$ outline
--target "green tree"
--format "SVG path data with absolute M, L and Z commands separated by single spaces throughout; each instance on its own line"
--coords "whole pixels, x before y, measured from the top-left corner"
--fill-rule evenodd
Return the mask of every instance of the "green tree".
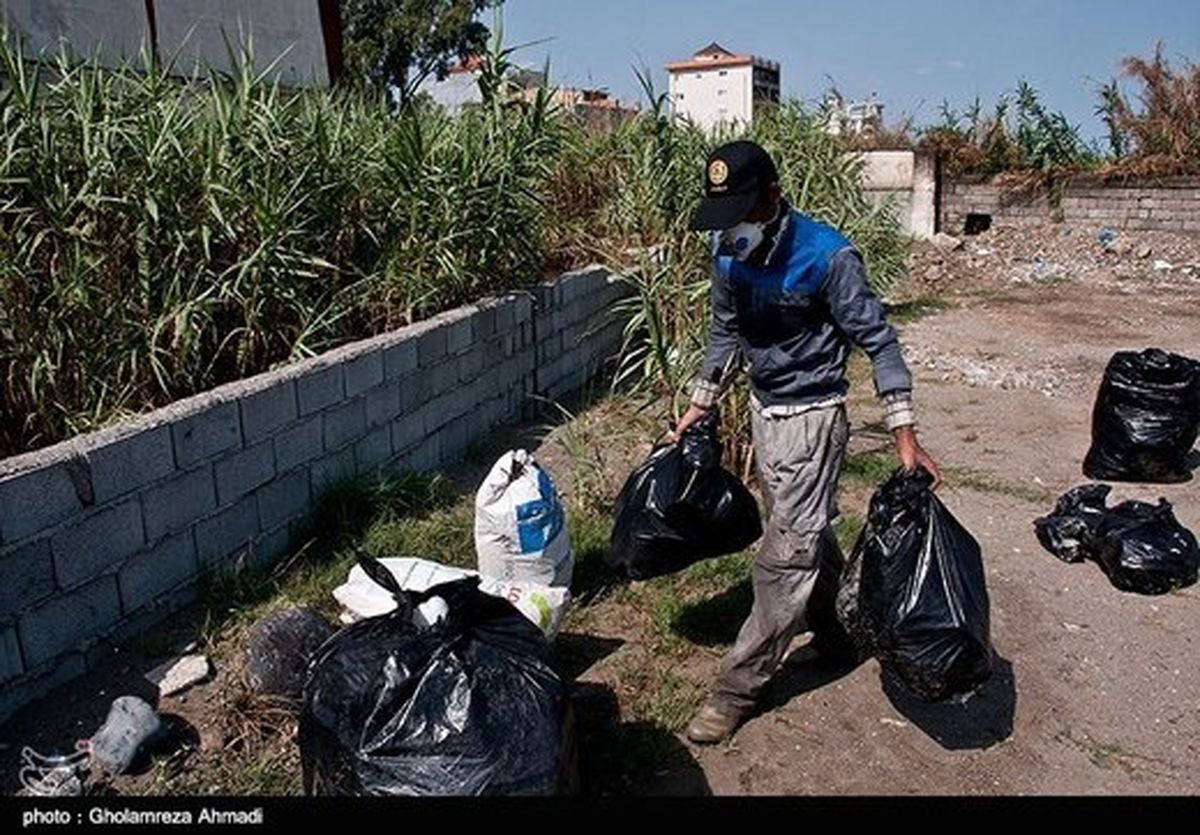
M 347 66 L 352 78 L 372 84 L 381 89 L 396 88 L 401 102 L 408 102 L 421 81 L 432 74 L 444 79 L 453 62 L 481 52 L 487 47 L 489 28 L 475 19 L 483 10 L 500 6 L 504 0 L 342 0 L 341 4 Z

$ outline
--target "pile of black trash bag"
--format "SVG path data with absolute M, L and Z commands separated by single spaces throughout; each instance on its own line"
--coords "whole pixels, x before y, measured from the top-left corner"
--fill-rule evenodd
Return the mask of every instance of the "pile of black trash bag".
M 932 492 L 933 477 L 924 470 L 910 472 L 900 469 L 872 495 L 866 524 L 845 567 L 837 598 L 837 616 L 861 654 L 878 658 L 885 672 L 893 675 L 922 700 L 936 702 L 971 693 L 989 677 L 994 663 L 990 637 L 989 601 L 979 544 Z
M 679 443 L 659 446 L 629 477 L 619 495 L 615 506 L 613 532 L 606 560 L 612 568 L 632 580 L 643 580 L 676 572 L 702 560 L 741 551 L 754 543 L 762 534 L 762 525 L 756 501 L 740 480 L 721 466 L 723 446 L 718 433 L 718 416 L 715 409 L 684 431 Z
M 1083 464 L 1084 475 L 1094 480 L 1151 483 L 1178 483 L 1190 480 L 1191 470 L 1189 458 L 1200 431 L 1200 362 L 1156 349 L 1149 349 L 1141 353 L 1123 352 L 1114 355 L 1106 370 L 1093 412 L 1092 444 Z
M 1069 564 L 1091 559 L 1100 566 L 1114 586 L 1125 591 L 1155 596 L 1196 583 L 1200 566 L 1200 548 L 1194 535 L 1179 523 L 1169 502 L 1162 498 L 1157 505 L 1139 501 L 1127 501 L 1109 508 L 1107 502 L 1111 487 L 1096 484 L 1077 487 L 1060 498 L 1053 513 L 1034 522 L 1039 542 L 1052 554 Z
M 506 600 L 480 592 L 475 576 L 418 593 L 403 591 L 385 567 L 368 557 L 359 561 L 372 579 L 392 593 L 398 605 L 392 613 L 353 624 L 328 640 L 312 660 L 305 688 L 299 735 L 305 793 L 315 795 L 555 795 L 571 764 L 564 759 L 571 749 L 566 685 L 553 666 L 552 651 L 542 632 Z M 442 616 L 429 625 L 422 606 L 432 601 Z

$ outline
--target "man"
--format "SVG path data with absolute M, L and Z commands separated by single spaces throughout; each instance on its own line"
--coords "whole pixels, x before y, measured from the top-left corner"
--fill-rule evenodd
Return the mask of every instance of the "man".
M 846 413 L 846 363 L 854 343 L 871 357 L 876 393 L 882 398 L 900 461 L 910 470 L 924 466 L 940 484 L 940 470 L 916 439 L 911 379 L 894 329 L 886 322 L 882 306 L 869 289 L 861 256 L 841 233 L 792 209 L 782 196 L 776 165 L 756 143 L 741 141 L 719 147 L 707 159 L 705 196 L 691 224 L 694 230 L 713 230 L 712 324 L 708 347 L 690 407 L 676 428 L 677 436 L 714 406 L 744 358 L 749 366 L 756 473 L 765 504 L 764 534 L 753 566 L 754 605 L 723 665 L 708 700 L 687 729 L 690 740 L 706 745 L 725 739 L 747 718 L 794 636 L 807 629 L 814 632 L 814 650 L 833 663 L 847 656 L 847 640 L 837 623 L 833 603 L 843 559 L 832 532 L 837 484 L 849 435 Z

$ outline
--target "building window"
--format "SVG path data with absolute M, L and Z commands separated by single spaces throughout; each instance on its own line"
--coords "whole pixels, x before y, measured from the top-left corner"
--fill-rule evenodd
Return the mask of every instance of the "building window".
M 726 94 L 726 89 L 722 88 L 717 91 L 717 96 L 722 96 Z
M 728 71 L 724 70 L 720 70 L 719 72 L 719 76 L 721 77 L 725 77 L 728 75 Z

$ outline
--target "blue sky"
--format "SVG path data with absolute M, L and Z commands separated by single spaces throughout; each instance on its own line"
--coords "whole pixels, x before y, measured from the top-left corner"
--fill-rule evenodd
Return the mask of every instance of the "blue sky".
M 1091 138 L 1103 133 L 1094 116 L 1096 82 L 1112 78 L 1123 55 L 1150 55 L 1157 41 L 1164 41 L 1168 56 L 1200 62 L 1200 0 L 1003 0 L 994 3 L 981 0 L 841 0 L 825 3 L 790 0 L 506 0 L 503 14 L 506 44 L 517 45 L 549 38 L 554 39 L 518 52 L 517 62 L 538 67 L 549 57 L 555 83 L 607 88 L 622 98 L 636 99 L 640 92 L 631 67 L 649 65 L 659 89 L 665 90 L 664 63 L 684 58 L 715 39 L 733 52 L 756 54 L 782 62 L 784 95 L 815 99 L 827 88 L 830 76 L 848 98 L 861 98 L 876 90 L 886 105 L 889 124 L 910 113 L 920 124 L 936 121 L 943 98 L 959 109 L 978 94 L 988 105 L 1023 77 L 1040 90 L 1049 106 L 1061 110 Z

